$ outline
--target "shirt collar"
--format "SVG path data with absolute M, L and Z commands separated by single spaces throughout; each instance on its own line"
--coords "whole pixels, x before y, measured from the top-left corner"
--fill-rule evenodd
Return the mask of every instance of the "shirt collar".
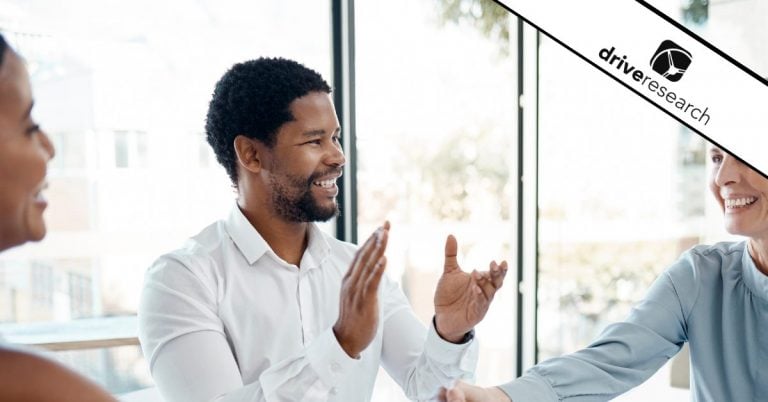
M 261 235 L 248 220 L 242 212 L 236 202 L 226 221 L 227 230 L 232 240 L 251 266 L 266 253 L 272 249 Z M 309 238 L 308 245 L 301 262 L 302 267 L 309 268 L 313 268 L 317 267 L 326 259 L 330 256 L 331 247 L 326 234 L 314 223 L 310 223 L 309 228 Z M 273 252 L 274 258 L 279 258 Z
M 329 238 L 330 236 L 325 233 L 314 223 L 310 223 L 309 228 L 309 238 L 307 250 L 306 250 L 301 262 L 301 267 L 308 269 L 317 268 L 331 255 L 331 246 L 329 242 Z
M 768 300 L 768 277 L 759 270 L 753 260 L 749 253 L 748 241 L 744 241 L 744 251 L 742 259 L 744 280 L 748 287 L 759 297 L 765 300 Z
M 269 246 L 257 230 L 253 226 L 244 215 L 237 204 L 235 203 L 226 221 L 226 227 L 230 237 L 251 266 L 269 250 L 271 250 Z

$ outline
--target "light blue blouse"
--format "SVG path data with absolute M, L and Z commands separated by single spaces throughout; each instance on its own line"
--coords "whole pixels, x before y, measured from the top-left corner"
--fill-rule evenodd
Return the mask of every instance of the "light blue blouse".
M 655 281 L 644 300 L 633 308 L 626 321 L 612 324 L 589 346 L 572 354 L 547 360 L 530 369 L 521 377 L 500 387 L 515 402 L 544 401 L 603 401 L 608 400 L 642 383 L 677 353 L 685 342 L 689 342 L 691 361 L 691 394 L 694 401 L 736 402 L 768 400 L 768 278 L 757 269 L 746 248 L 746 241 L 695 247 L 685 253 Z

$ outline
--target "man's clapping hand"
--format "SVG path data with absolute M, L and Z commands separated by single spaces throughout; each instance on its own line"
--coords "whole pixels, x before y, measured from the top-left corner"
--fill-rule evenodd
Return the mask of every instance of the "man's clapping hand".
M 355 358 L 368 346 L 375 336 L 378 324 L 379 313 L 378 304 L 378 288 L 386 266 L 386 258 L 384 254 L 386 249 L 390 225 L 388 221 L 383 226 L 378 228 L 357 252 L 350 267 L 342 280 L 339 316 L 333 328 L 334 333 L 339 343 L 348 355 Z

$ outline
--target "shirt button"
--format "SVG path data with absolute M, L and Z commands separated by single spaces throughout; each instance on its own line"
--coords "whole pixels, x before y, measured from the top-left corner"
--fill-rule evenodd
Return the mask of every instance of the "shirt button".
M 333 388 L 331 388 L 329 393 L 331 394 L 329 395 L 336 395 L 337 393 L 337 391 L 335 387 Z
M 334 371 L 339 371 L 341 368 L 339 364 L 335 362 L 331 364 L 331 369 Z

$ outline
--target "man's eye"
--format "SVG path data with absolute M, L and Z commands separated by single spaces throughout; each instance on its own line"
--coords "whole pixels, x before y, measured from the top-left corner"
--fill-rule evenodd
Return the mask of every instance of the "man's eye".
M 721 155 L 712 155 L 711 157 L 711 161 L 716 164 L 717 164 L 721 163 L 723 158 L 722 157 Z

